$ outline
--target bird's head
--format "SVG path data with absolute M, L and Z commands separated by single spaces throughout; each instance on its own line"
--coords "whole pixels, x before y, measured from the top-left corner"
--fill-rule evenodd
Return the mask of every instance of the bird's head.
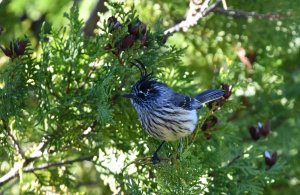
M 133 86 L 131 90 L 131 93 L 123 95 L 126 96 L 124 97 L 130 98 L 134 106 L 139 105 L 137 106 L 150 105 L 155 102 L 160 95 L 161 93 L 161 88 L 164 84 L 161 83 L 157 81 L 156 80 L 151 73 L 147 73 L 145 66 L 139 61 L 137 61 L 138 63 L 133 65 L 138 67 L 141 73 L 141 77 L 140 78 Z

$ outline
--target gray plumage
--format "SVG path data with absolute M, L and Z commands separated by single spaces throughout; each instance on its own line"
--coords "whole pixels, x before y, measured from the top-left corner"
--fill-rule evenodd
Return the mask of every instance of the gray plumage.
M 195 96 L 187 96 L 176 92 L 166 85 L 166 84 L 156 81 L 151 75 L 141 71 L 142 73 L 140 80 L 133 85 L 131 92 L 132 93 L 125 95 L 131 99 L 131 102 L 138 114 L 141 123 L 146 132 L 157 139 L 167 141 L 173 141 L 191 134 L 195 129 L 198 121 L 197 112 L 196 110 L 201 108 L 203 104 L 219 99 L 224 95 L 224 90 L 207 90 Z

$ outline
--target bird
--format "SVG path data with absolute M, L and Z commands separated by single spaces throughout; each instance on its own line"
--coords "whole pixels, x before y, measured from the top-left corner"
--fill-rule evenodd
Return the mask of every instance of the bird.
M 139 68 L 141 74 L 139 80 L 133 85 L 129 94 L 124 94 L 124 96 L 130 99 L 132 104 L 138 115 L 140 123 L 145 131 L 151 136 L 162 141 L 162 142 L 153 154 L 152 159 L 153 163 L 158 162 L 159 158 L 158 153 L 162 146 L 167 141 L 176 141 L 193 133 L 196 128 L 198 121 L 197 110 L 201 109 L 205 103 L 208 103 L 216 100 L 222 98 L 224 94 L 224 90 L 218 89 L 210 89 L 198 94 L 194 96 L 190 96 L 179 93 L 170 88 L 167 84 L 160 82 L 154 77 L 152 73 L 148 73 L 143 63 L 139 60 L 135 60 L 135 63 L 131 63 L 135 66 Z

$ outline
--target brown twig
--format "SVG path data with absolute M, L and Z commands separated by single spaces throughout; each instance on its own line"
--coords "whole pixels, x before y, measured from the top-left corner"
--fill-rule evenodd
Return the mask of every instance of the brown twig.
M 70 164 L 72 164 L 78 162 L 87 161 L 91 161 L 93 159 L 94 155 L 92 155 L 90 156 L 81 157 L 71 160 L 64 160 L 52 163 L 46 163 L 36 167 L 26 167 L 24 170 L 24 172 L 28 173 L 29 172 L 33 172 L 35 171 L 47 169 L 51 167 L 56 167 L 65 165 Z
M 93 65 L 89 71 L 88 71 L 86 75 L 83 79 L 82 83 L 81 84 L 77 89 L 78 90 L 75 90 L 74 94 L 76 94 L 85 87 L 85 86 L 88 82 L 88 81 L 90 78 L 92 74 L 96 69 L 98 67 L 95 65 L 99 63 L 99 59 L 96 59 Z
M 230 166 L 239 159 L 241 158 L 244 153 L 239 155 L 238 155 L 233 158 L 225 167 L 229 167 Z
M 40 170 L 49 169 L 47 168 L 61 166 L 74 163 L 77 162 L 85 161 L 90 161 L 93 159 L 94 155 L 90 155 L 92 156 L 81 157 L 71 160 L 65 160 L 57 162 L 51 163 L 46 163 L 37 167 L 26 167 L 24 166 L 26 166 L 33 161 L 33 158 L 25 160 L 23 163 L 18 163 L 6 174 L 2 177 L 0 179 L 0 186 L 4 184 L 18 176 L 19 170 L 23 167 L 25 167 L 24 169 L 24 172 L 29 173 L 27 172 L 32 172 Z
M 232 159 L 224 166 L 223 167 L 223 168 L 228 167 L 229 167 L 242 157 L 245 155 L 243 154 L 245 154 L 250 150 L 245 150 L 247 151 L 244 151 L 240 154 L 239 154 Z

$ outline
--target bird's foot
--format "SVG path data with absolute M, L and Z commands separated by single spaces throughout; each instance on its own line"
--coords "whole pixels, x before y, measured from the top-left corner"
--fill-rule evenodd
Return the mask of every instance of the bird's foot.
M 156 164 L 160 162 L 160 159 L 157 152 L 154 152 L 151 159 L 153 164 Z

